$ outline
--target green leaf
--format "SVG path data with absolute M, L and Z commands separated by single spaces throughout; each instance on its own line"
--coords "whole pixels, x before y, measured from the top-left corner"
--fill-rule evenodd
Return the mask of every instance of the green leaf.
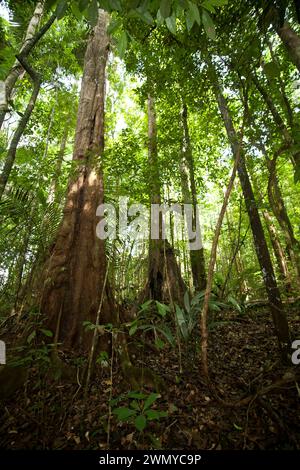
M 36 332 L 35 330 L 28 336 L 27 341 L 27 343 L 31 343 L 36 336 Z
M 52 331 L 45 329 L 40 329 L 40 330 L 45 336 L 49 337 L 53 337 L 53 335 Z
M 138 326 L 138 324 L 137 320 L 134 320 L 131 325 L 130 329 L 129 330 L 129 335 L 131 336 L 135 334 L 137 330 Z
M 160 5 L 160 6 L 159 10 L 161 15 L 164 19 L 169 17 L 171 14 L 171 10 L 172 0 L 161 0 Z
M 190 1 L 189 2 L 189 10 L 191 14 L 193 19 L 200 25 L 201 21 L 200 20 L 200 15 L 198 7 L 194 2 Z
M 189 32 L 192 28 L 195 22 L 195 20 L 191 11 L 189 9 L 186 13 L 186 21 L 187 29 Z
M 122 8 L 121 4 L 119 0 L 109 0 L 109 4 L 112 10 L 114 10 L 121 11 L 122 9 Z
M 161 397 L 161 395 L 157 393 L 151 393 L 147 398 L 144 404 L 144 410 L 145 410 L 151 407 L 151 406 L 157 399 Z
M 87 19 L 93 28 L 94 27 L 97 25 L 98 19 L 98 5 L 97 0 L 92 0 L 87 9 L 86 16 Z
M 156 338 L 155 343 L 155 347 L 156 345 L 157 349 L 164 349 L 162 348 L 166 345 L 165 344 L 160 338 Z
M 122 31 L 122 32 L 119 39 L 117 44 L 117 48 L 120 58 L 123 58 L 126 50 L 127 48 L 128 41 L 127 34 L 125 31 Z
M 168 311 L 170 311 L 169 307 L 168 306 L 157 301 L 156 300 L 156 304 L 159 315 L 162 315 L 160 316 L 165 317 Z
M 129 408 L 123 407 L 119 407 L 121 408 L 114 409 L 113 412 L 117 417 L 120 421 L 125 421 L 129 418 L 135 415 L 136 415 L 136 411 Z
M 189 294 L 187 290 L 184 295 L 184 304 L 185 308 L 188 313 L 190 312 L 190 303 Z
M 172 334 L 170 329 L 165 325 L 162 327 L 156 327 L 156 330 L 163 334 L 168 341 L 171 345 L 174 345 L 174 338 Z
M 107 31 L 108 34 L 110 35 L 114 33 L 121 25 L 121 20 L 119 19 L 115 20 L 112 20 L 108 26 Z
M 297 166 L 294 173 L 294 183 L 297 184 L 300 180 L 300 165 L 297 165 Z
M 206 10 L 203 10 L 202 15 L 202 20 L 205 31 L 207 35 L 210 39 L 215 40 L 216 38 L 216 33 L 214 24 L 209 14 Z
M 228 4 L 228 0 L 207 0 L 209 3 L 217 7 L 223 6 Z
M 202 3 L 202 7 L 208 10 L 209 12 L 213 13 L 217 12 L 216 11 L 210 0 L 206 0 Z
M 68 6 L 68 4 L 67 0 L 60 0 L 57 6 L 56 11 L 56 16 L 58 20 L 62 18 L 65 14 Z
M 144 415 L 138 415 L 135 419 L 135 425 L 136 429 L 140 431 L 141 433 L 145 428 L 147 423 L 146 418 Z
M 147 410 L 145 414 L 146 414 L 148 420 L 154 420 L 159 419 L 163 417 L 167 417 L 168 415 L 168 413 L 163 411 L 151 410 Z
M 166 24 L 170 32 L 174 35 L 176 35 L 176 18 L 174 14 L 173 15 L 167 18 L 166 19 Z
M 160 26 L 164 23 L 164 19 L 162 15 L 161 14 L 160 10 L 158 10 L 157 13 L 157 25 Z
M 273 79 L 279 76 L 280 76 L 280 69 L 277 64 L 276 62 L 268 62 L 263 66 L 264 71 L 269 79 Z

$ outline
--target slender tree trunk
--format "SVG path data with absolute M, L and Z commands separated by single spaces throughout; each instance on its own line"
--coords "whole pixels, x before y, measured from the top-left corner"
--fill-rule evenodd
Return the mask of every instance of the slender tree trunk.
M 273 320 L 280 349 L 284 359 L 286 359 L 290 345 L 290 337 L 288 323 L 277 284 L 271 260 L 263 229 L 247 169 L 244 155 L 242 150 L 237 168 L 246 207 L 252 231 L 256 253 L 261 269 L 266 291 L 270 306 L 270 310 Z M 232 149 L 233 155 L 237 155 L 239 144 L 238 138 L 233 124 L 228 105 L 218 81 L 216 72 L 211 65 L 213 77 L 213 84 L 219 108 L 226 130 L 229 142 Z
M 23 62 L 23 67 L 26 63 L 26 69 L 30 75 L 32 79 L 33 83 L 33 89 L 31 97 L 29 101 L 26 109 L 15 131 L 5 160 L 3 169 L 0 176 L 0 202 L 4 191 L 12 169 L 15 160 L 17 148 L 20 140 L 22 136 L 33 111 L 39 93 L 41 81 L 39 75 L 35 72 L 31 68 L 24 60 Z
M 199 216 L 197 202 L 196 187 L 194 173 L 194 164 L 190 139 L 187 116 L 187 108 L 186 104 L 183 104 L 181 115 L 182 131 L 182 145 L 180 166 L 181 186 L 184 202 L 184 204 L 192 204 L 193 208 L 192 221 L 192 228 L 194 233 L 196 233 L 196 228 L 200 226 Z M 196 291 L 204 290 L 206 285 L 206 277 L 205 264 L 204 251 L 203 246 L 199 249 L 189 251 L 193 280 L 193 284 Z
M 167 240 L 163 240 L 163 220 L 161 212 L 159 214 L 159 239 L 152 239 L 150 230 L 148 281 L 140 296 L 141 301 L 148 298 L 163 301 L 176 302 L 182 304 L 184 294 L 187 289 L 181 276 L 176 260 L 173 249 Z M 151 205 L 156 204 L 161 205 L 161 187 L 158 163 L 157 144 L 157 133 L 155 103 L 153 97 L 148 96 L 148 150 L 149 172 L 149 190 L 150 201 Z M 152 216 L 151 211 L 151 223 L 153 223 Z
M 276 30 L 277 33 L 284 45 L 292 61 L 300 73 L 300 38 L 298 34 L 293 29 L 287 21 L 285 21 L 282 27 L 277 27 Z
M 280 277 L 284 283 L 286 289 L 289 293 L 291 286 L 291 280 L 284 252 L 275 226 L 273 223 L 272 218 L 270 214 L 267 210 L 263 210 L 263 215 L 273 248 L 274 254 L 276 258 L 278 268 L 280 275 Z
M 293 227 L 286 209 L 284 201 L 278 181 L 276 169 L 276 156 L 273 160 L 267 159 L 267 165 L 269 170 L 268 191 L 268 196 L 271 208 L 281 228 L 286 241 L 287 252 L 297 274 L 297 281 L 298 287 L 300 282 L 300 243 L 295 237 Z
M 251 76 L 253 82 L 263 98 L 271 113 L 273 117 L 274 121 L 281 133 L 285 144 L 287 148 L 293 146 L 291 145 L 296 144 L 291 134 L 279 112 L 276 107 L 269 93 L 265 89 L 258 79 L 254 73 Z M 300 151 L 295 151 L 297 152 L 293 152 L 291 159 L 293 166 L 300 165 Z
M 42 311 L 48 320 L 49 327 L 56 332 L 56 338 L 66 346 L 82 346 L 86 349 L 89 345 L 90 337 L 83 331 L 82 322 L 87 320 L 94 323 L 99 316 L 99 307 L 101 299 L 101 323 L 114 322 L 116 313 L 106 279 L 106 261 L 104 240 L 98 238 L 96 234 L 97 217 L 96 209 L 104 200 L 103 176 L 100 168 L 104 145 L 104 112 L 105 90 L 105 73 L 109 44 L 109 39 L 106 32 L 109 15 L 100 9 L 97 25 L 90 34 L 84 60 L 84 68 L 79 105 L 73 157 L 77 162 L 77 176 L 73 178 L 69 186 L 62 223 L 50 258 L 44 272 L 44 285 L 41 301 Z
M 28 55 L 41 38 L 48 30 L 56 19 L 56 15 L 54 13 L 40 30 L 36 32 L 43 13 L 44 5 L 44 1 L 42 1 L 37 3 L 34 13 L 29 23 L 23 43 L 18 54 L 21 58 L 26 59 Z M 8 108 L 9 102 L 10 102 L 13 90 L 18 79 L 25 70 L 19 60 L 16 60 L 5 81 L 5 98 L 0 107 L 0 128 L 1 130 Z

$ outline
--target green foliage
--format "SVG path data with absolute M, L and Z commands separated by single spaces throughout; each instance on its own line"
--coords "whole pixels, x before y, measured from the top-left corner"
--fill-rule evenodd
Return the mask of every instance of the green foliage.
M 116 416 L 119 421 L 132 423 L 139 432 L 143 432 L 149 423 L 155 420 L 160 420 L 168 416 L 167 412 L 157 409 L 156 401 L 162 396 L 156 393 L 147 394 L 139 392 L 130 392 L 125 395 L 116 398 L 111 401 L 112 411 Z M 127 406 L 113 407 L 120 402 L 126 402 Z
M 166 317 L 170 312 L 170 307 L 157 301 L 149 300 L 142 304 L 137 316 L 129 325 L 129 335 L 133 336 L 137 331 L 141 331 L 144 335 L 148 332 L 152 332 L 154 336 L 154 343 L 158 349 L 164 348 L 165 344 L 161 337 L 165 340 L 172 346 L 174 346 L 174 338 L 172 333 L 166 322 Z

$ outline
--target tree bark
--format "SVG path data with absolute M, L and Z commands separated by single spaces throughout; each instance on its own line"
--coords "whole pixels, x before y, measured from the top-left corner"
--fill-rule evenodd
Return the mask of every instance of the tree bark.
M 41 29 L 36 32 L 36 30 L 43 14 L 44 2 L 38 2 L 33 15 L 29 23 L 22 46 L 21 47 L 18 56 L 24 59 L 26 59 L 28 55 L 37 43 L 48 30 L 56 19 L 56 15 L 54 13 Z M 24 69 L 19 60 L 16 60 L 5 81 L 5 99 L 0 108 L 0 128 L 1 130 L 8 109 L 8 105 L 11 99 L 12 92 L 17 81 Z
M 290 346 L 290 337 L 288 324 L 280 294 L 277 284 L 269 252 L 258 210 L 246 165 L 244 153 L 241 151 L 237 169 L 253 236 L 256 253 L 261 268 L 264 284 L 270 305 L 270 309 L 281 353 L 286 360 Z M 236 155 L 239 149 L 239 143 L 237 134 L 235 130 L 228 105 L 218 81 L 217 74 L 211 65 L 213 77 L 213 85 L 220 112 L 222 117 L 232 151 L 233 155 Z
M 27 71 L 31 77 L 33 84 L 33 90 L 29 101 L 25 111 L 15 131 L 5 160 L 3 169 L 0 176 L 0 202 L 2 197 L 8 180 L 15 160 L 17 148 L 24 131 L 33 111 L 39 92 L 41 83 L 39 75 L 30 67 L 24 59 L 19 58 L 23 66 Z
M 270 214 L 267 210 L 263 210 L 263 215 L 266 225 L 270 238 L 277 264 L 280 275 L 280 277 L 284 283 L 287 292 L 289 292 L 291 287 L 291 280 L 284 252 L 275 226 L 273 223 L 272 218 Z
M 196 187 L 194 173 L 194 164 L 190 139 L 187 116 L 187 108 L 186 104 L 183 104 L 181 115 L 182 133 L 182 142 L 180 166 L 181 186 L 184 202 L 184 204 L 192 204 L 193 208 L 192 221 L 192 227 L 194 234 L 196 231 L 196 227 L 200 225 L 197 201 Z M 199 291 L 204 290 L 206 285 L 206 276 L 204 252 L 203 246 L 199 250 L 189 250 L 193 280 L 194 290 Z
M 147 299 L 152 299 L 160 301 L 175 302 L 182 304 L 184 294 L 187 289 L 180 273 L 173 249 L 168 242 L 162 238 L 163 230 L 163 222 L 162 215 L 160 212 L 159 219 L 159 239 L 152 239 L 150 232 L 149 249 L 148 281 L 140 296 L 140 301 Z M 157 152 L 157 129 L 156 122 L 155 103 L 153 97 L 148 96 L 148 150 L 149 172 L 149 198 L 151 204 L 161 204 L 161 188 Z
M 256 76 L 253 73 L 251 76 L 253 82 L 263 98 L 271 113 L 273 117 L 274 121 L 281 133 L 284 141 L 287 147 L 291 147 L 295 143 L 293 138 L 283 119 L 277 109 L 269 93 L 265 89 Z M 292 153 L 291 161 L 294 167 L 300 165 L 300 152 L 298 151 Z
M 277 33 L 284 45 L 292 61 L 300 73 L 300 37 L 293 29 L 287 21 L 285 21 L 282 27 L 277 27 L 276 30 Z
M 109 45 L 109 39 L 106 32 L 109 15 L 100 9 L 98 21 L 89 38 L 84 60 L 84 67 L 77 120 L 73 157 L 77 164 L 77 174 L 72 178 L 68 190 L 62 223 L 49 260 L 44 272 L 44 284 L 41 301 L 41 307 L 50 327 L 59 341 L 66 347 L 89 347 L 90 336 L 83 332 L 82 321 L 88 321 L 95 323 L 101 299 L 101 323 L 114 322 L 116 313 L 106 279 L 106 261 L 104 240 L 98 238 L 96 234 L 96 209 L 104 201 L 103 175 L 100 167 L 104 148 L 104 112 L 105 90 L 105 74 Z

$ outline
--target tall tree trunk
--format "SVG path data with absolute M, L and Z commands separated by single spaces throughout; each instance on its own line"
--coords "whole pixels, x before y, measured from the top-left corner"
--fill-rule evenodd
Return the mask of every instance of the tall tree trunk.
M 100 299 L 102 302 L 101 323 L 114 322 L 115 311 L 106 279 L 106 261 L 104 241 L 96 236 L 96 209 L 104 200 L 103 176 L 100 168 L 104 145 L 104 112 L 105 90 L 105 71 L 109 46 L 109 39 L 106 32 L 109 15 L 100 9 L 97 25 L 90 34 L 84 60 L 84 68 L 78 112 L 73 158 L 77 163 L 77 176 L 73 178 L 69 185 L 62 223 L 44 275 L 45 279 L 41 302 L 42 311 L 46 317 L 50 328 L 56 332 L 56 338 L 66 346 L 83 346 L 86 350 L 90 339 L 83 331 L 82 322 L 86 320 L 95 322 L 99 312 Z
M 44 6 L 44 1 L 42 1 L 37 3 L 32 17 L 30 21 L 21 47 L 18 55 L 24 59 L 26 59 L 28 55 L 41 38 L 48 30 L 56 19 L 56 15 L 53 14 L 40 30 L 36 31 L 43 14 Z M 0 128 L 1 130 L 8 108 L 9 102 L 10 102 L 13 90 L 18 79 L 25 70 L 18 59 L 14 64 L 5 80 L 5 98 L 1 104 L 0 109 Z
M 187 107 L 184 102 L 181 113 L 182 135 L 182 143 L 180 167 L 181 182 L 181 186 L 184 202 L 184 204 L 192 204 L 193 208 L 192 221 L 192 228 L 194 233 L 196 233 L 196 228 L 200 226 L 199 213 L 198 211 L 195 178 L 194 173 L 194 164 L 190 139 L 187 116 Z M 206 285 L 206 277 L 204 251 L 203 246 L 199 249 L 189 251 L 193 280 L 193 284 L 196 291 L 204 290 Z
M 284 283 L 286 289 L 289 293 L 291 286 L 291 281 L 290 274 L 288 269 L 287 262 L 276 228 L 272 220 L 270 213 L 266 210 L 264 210 L 263 215 L 273 248 L 274 254 L 276 258 L 278 268 L 280 275 L 280 277 Z
M 176 302 L 182 304 L 184 294 L 187 289 L 181 276 L 173 250 L 168 241 L 162 238 L 163 232 L 163 219 L 160 211 L 159 218 L 159 239 L 152 239 L 150 232 L 149 251 L 149 257 L 148 280 L 145 288 L 141 294 L 140 299 L 143 300 L 148 298 L 163 301 Z M 158 164 L 157 145 L 157 129 L 156 122 L 155 103 L 153 97 L 148 96 L 148 151 L 149 171 L 149 193 L 151 205 L 156 204 L 161 204 L 161 188 Z M 153 222 L 152 217 L 152 210 L 151 213 L 151 223 Z
M 298 144 L 294 140 L 291 134 L 279 112 L 276 107 L 270 95 L 257 78 L 255 74 L 252 74 L 251 77 L 253 82 L 260 93 L 273 117 L 274 121 L 281 133 L 286 147 L 290 147 L 294 144 Z M 300 151 L 294 151 L 291 157 L 291 161 L 293 166 L 300 165 Z
M 25 60 L 22 60 L 22 63 L 30 75 L 33 82 L 33 90 L 29 101 L 25 111 L 23 115 L 18 124 L 11 141 L 0 177 L 0 202 L 2 197 L 14 163 L 16 155 L 18 145 L 33 111 L 39 92 L 41 83 L 39 75 L 29 66 Z
M 292 61 L 300 73 L 300 37 L 290 25 L 286 20 L 281 27 L 276 27 L 276 31 L 278 35 L 283 43 Z
M 287 252 L 297 274 L 297 280 L 298 286 L 300 281 L 300 243 L 295 237 L 293 227 L 286 209 L 284 201 L 278 181 L 276 169 L 276 156 L 271 161 L 267 156 L 267 166 L 269 171 L 268 190 L 268 196 L 271 208 L 281 228 L 286 241 Z
M 270 310 L 279 344 L 282 355 L 286 360 L 290 344 L 290 337 L 288 324 L 274 272 L 269 252 L 253 191 L 246 166 L 245 157 L 243 151 L 241 151 L 237 169 L 253 236 L 256 253 L 261 269 L 265 287 L 270 306 Z M 217 73 L 211 64 L 211 70 L 213 78 L 213 85 L 220 112 L 225 126 L 229 142 L 232 149 L 233 155 L 237 155 L 239 148 L 239 143 L 237 134 L 233 124 L 228 105 L 218 81 Z

